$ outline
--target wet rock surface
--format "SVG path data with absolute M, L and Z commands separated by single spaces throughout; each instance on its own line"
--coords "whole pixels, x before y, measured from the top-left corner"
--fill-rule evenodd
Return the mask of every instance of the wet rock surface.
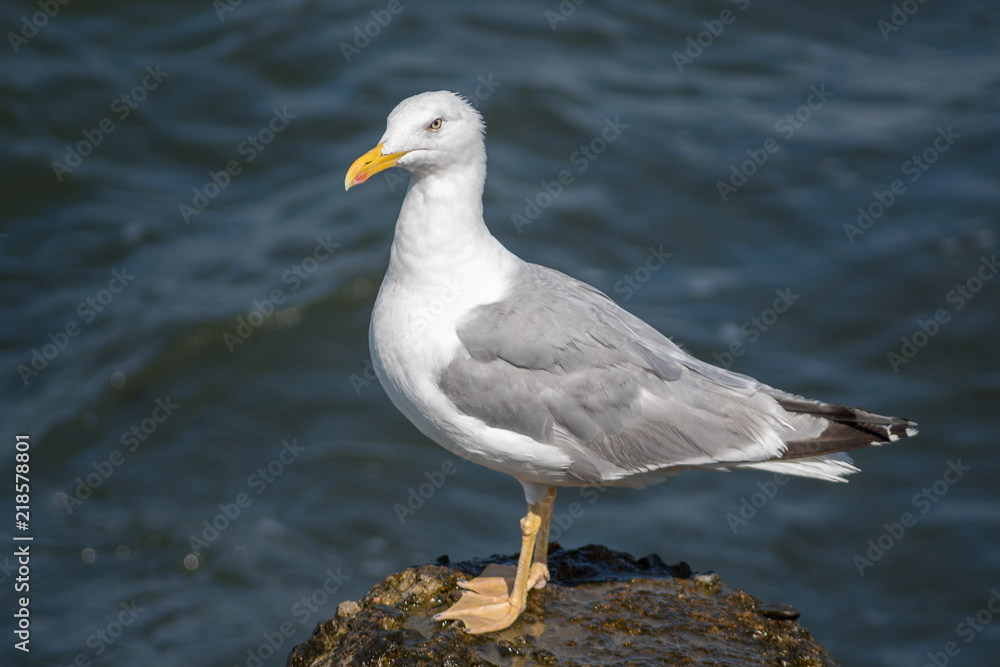
M 841 665 L 796 622 L 798 611 L 788 604 L 763 605 L 746 592 L 728 588 L 715 573 L 693 573 L 686 564 L 668 565 L 655 555 L 639 558 L 593 545 L 567 551 L 553 543 L 548 561 L 552 581 L 543 589 L 529 592 L 526 611 L 509 629 L 483 635 L 467 635 L 459 622 L 433 622 L 432 617 L 458 599 L 457 580 L 475 577 L 490 563 L 513 564 L 517 556 L 499 556 L 452 564 L 444 556 L 435 564 L 409 568 L 375 585 L 359 602 L 342 602 L 335 617 L 319 624 L 310 639 L 294 648 L 287 662 L 289 667 L 366 666 L 370 667 L 441 665 L 448 667 L 547 665 L 715 665 L 726 666 L 767 665 L 800 666 Z

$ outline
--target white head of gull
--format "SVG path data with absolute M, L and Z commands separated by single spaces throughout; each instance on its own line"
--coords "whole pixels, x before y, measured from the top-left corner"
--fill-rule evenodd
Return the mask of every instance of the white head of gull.
M 528 590 L 546 585 L 549 524 L 557 486 L 642 486 L 683 470 L 749 468 L 836 481 L 857 470 L 844 452 L 915 435 L 914 422 L 796 396 L 698 360 L 593 287 L 554 270 L 518 259 L 491 235 L 483 219 L 482 198 L 486 172 L 485 127 L 480 114 L 458 94 L 439 90 L 404 99 L 390 114 L 381 142 L 352 165 L 345 178 L 346 190 L 388 167 L 401 167 L 412 175 L 396 224 L 387 272 L 373 310 L 369 337 L 374 370 L 393 403 L 425 435 L 458 456 L 516 477 L 524 488 L 529 511 L 521 521 L 522 546 L 516 571 L 495 565 L 462 586 L 466 590 L 456 604 L 435 618 L 462 620 L 470 633 L 489 632 L 509 627 L 523 611 Z

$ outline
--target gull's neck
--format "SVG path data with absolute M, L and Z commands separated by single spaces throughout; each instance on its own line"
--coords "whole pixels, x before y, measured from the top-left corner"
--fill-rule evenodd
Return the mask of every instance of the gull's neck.
M 518 260 L 491 235 L 483 220 L 482 211 L 482 197 L 486 165 L 478 169 L 474 167 L 457 168 L 413 175 L 397 220 L 386 280 L 417 288 L 452 282 L 480 283 L 484 280 L 502 281 Z

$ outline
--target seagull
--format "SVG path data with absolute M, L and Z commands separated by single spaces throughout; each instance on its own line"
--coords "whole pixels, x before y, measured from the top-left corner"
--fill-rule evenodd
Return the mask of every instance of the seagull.
M 345 177 L 345 191 L 387 168 L 400 167 L 411 175 L 397 220 L 386 273 L 373 308 L 368 337 L 374 370 L 392 402 L 422 433 L 457 456 L 513 476 L 523 487 L 528 510 L 521 522 L 522 544 L 516 568 L 492 566 L 471 581 L 460 582 L 461 598 L 435 620 L 461 620 L 469 633 L 487 633 L 510 627 L 525 608 L 528 590 L 546 586 L 549 525 L 557 486 L 643 486 L 680 471 L 754 469 L 839 482 L 858 470 L 845 452 L 916 435 L 915 422 L 794 395 L 696 359 L 644 321 L 623 309 L 598 289 L 555 270 L 524 261 L 506 249 L 489 231 L 483 219 L 482 198 L 486 174 L 485 125 L 480 113 L 459 94 L 437 90 L 405 99 L 388 115 L 386 131 L 376 146 L 352 163 Z

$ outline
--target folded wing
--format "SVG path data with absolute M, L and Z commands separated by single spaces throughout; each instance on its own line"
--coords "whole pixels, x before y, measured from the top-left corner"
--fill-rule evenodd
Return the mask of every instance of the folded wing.
M 626 312 L 600 291 L 553 270 L 525 263 L 512 288 L 503 300 L 476 308 L 457 330 L 464 347 L 442 372 L 438 385 L 458 409 L 494 428 L 506 429 L 564 449 L 572 462 L 567 472 L 582 484 L 644 484 L 659 474 L 694 468 L 756 468 L 835 480 L 857 470 L 843 452 L 915 434 L 912 422 L 839 405 L 822 403 L 776 390 L 747 377 L 696 360 L 640 319 Z

